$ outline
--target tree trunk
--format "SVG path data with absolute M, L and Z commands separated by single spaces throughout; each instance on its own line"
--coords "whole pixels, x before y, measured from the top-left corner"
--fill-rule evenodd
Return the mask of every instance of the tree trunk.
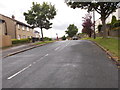
M 103 18 L 101 19 L 103 26 L 102 25 L 103 34 L 103 38 L 107 38 L 107 34 L 106 27 L 105 19 Z
M 91 29 L 89 29 L 89 36 L 91 39 L 91 33 L 92 35 L 91 30 Z
M 42 28 L 39 29 L 41 29 L 42 41 L 44 41 L 43 38 L 43 32 Z

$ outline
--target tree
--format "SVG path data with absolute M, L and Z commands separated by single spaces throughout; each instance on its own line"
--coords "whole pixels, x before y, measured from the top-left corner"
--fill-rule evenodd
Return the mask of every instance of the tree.
M 66 40 L 65 34 L 62 38 L 62 40 Z
M 51 3 L 49 4 L 45 2 L 44 1 L 42 5 L 37 3 L 34 3 L 33 1 L 32 6 L 30 10 L 27 11 L 29 12 L 24 12 L 25 20 L 26 20 L 28 24 L 32 25 L 33 28 L 35 28 L 39 27 L 41 30 L 42 40 L 43 42 L 43 29 L 42 31 L 43 27 L 45 29 L 53 28 L 51 27 L 52 23 L 50 23 L 50 20 L 53 19 L 56 14 L 56 10 L 54 5 L 51 5 Z
M 101 15 L 101 19 L 103 26 L 103 32 L 104 30 L 103 37 L 106 38 L 107 36 L 106 27 L 106 23 L 105 22 L 109 15 L 113 12 L 118 8 L 117 6 L 119 2 L 99 2 L 95 3 L 87 2 L 76 2 L 72 1 L 72 2 L 67 0 L 67 2 L 66 2 L 68 6 L 69 6 L 74 9 L 76 8 L 87 9 L 88 12 L 95 10 L 96 11 Z
M 101 32 L 102 25 L 100 25 L 102 24 L 98 25 L 97 29 L 98 27 L 98 32 Z
M 116 16 L 112 15 L 114 16 L 112 16 L 111 25 L 114 25 L 117 21 Z
M 69 37 L 72 37 L 76 35 L 78 31 L 78 29 L 74 24 L 70 24 L 67 29 L 67 31 L 65 31 L 67 35 L 68 34 Z
M 82 27 L 83 25 L 82 33 L 85 33 L 89 35 L 89 37 L 91 37 L 93 30 L 91 29 L 93 25 L 92 21 L 91 20 L 92 17 L 89 13 L 85 15 L 86 16 L 82 18 L 84 19 L 83 22 Z

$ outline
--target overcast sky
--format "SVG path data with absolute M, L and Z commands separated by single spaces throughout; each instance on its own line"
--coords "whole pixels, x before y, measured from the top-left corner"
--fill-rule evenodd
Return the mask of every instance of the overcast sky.
M 55 6 L 57 10 L 57 14 L 53 20 L 52 19 L 53 24 L 51 29 L 47 30 L 44 30 L 44 36 L 51 37 L 56 37 L 56 33 L 58 33 L 59 38 L 60 37 L 64 35 L 65 35 L 65 31 L 69 25 L 70 24 L 75 24 L 78 28 L 80 33 L 82 28 L 82 27 L 81 23 L 82 25 L 82 17 L 84 17 L 87 12 L 86 10 L 77 9 L 73 9 L 67 6 L 65 2 L 63 1 L 65 0 L 1 0 L 0 3 L 0 13 L 6 16 L 11 17 L 13 14 L 15 17 L 15 19 L 20 21 L 26 23 L 24 18 L 23 13 L 29 10 L 32 5 L 32 2 L 37 2 L 41 4 L 43 2 L 51 2 L 51 4 L 55 5 Z M 96 12 L 96 19 L 98 19 L 100 17 Z M 39 29 L 35 29 L 39 31 L 41 30 Z

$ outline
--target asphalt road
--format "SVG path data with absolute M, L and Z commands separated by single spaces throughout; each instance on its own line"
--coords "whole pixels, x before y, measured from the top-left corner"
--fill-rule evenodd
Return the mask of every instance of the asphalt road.
M 98 46 L 89 41 L 83 40 L 77 40 L 71 41 L 73 40 L 69 41 L 60 41 L 49 44 L 36 48 L 17 54 L 3 59 L 2 64 L 3 75 L 2 80 L 3 80 L 2 84 L 3 88 L 117 88 L 118 86 L 118 72 L 117 67 L 113 63 L 108 57 L 105 52 L 101 50 Z

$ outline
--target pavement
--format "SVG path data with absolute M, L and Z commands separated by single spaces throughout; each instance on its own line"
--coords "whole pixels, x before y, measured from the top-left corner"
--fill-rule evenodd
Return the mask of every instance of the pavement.
M 84 40 L 70 40 L 66 41 L 59 41 L 41 46 L 42 47 L 37 47 L 27 51 L 19 53 L 9 57 L 3 58 L 2 65 L 2 71 L 3 69 L 2 78 L 2 84 L 3 88 L 118 88 L 118 71 L 117 67 L 104 51 L 95 44 L 90 41 Z
M 20 45 L 18 46 L 10 47 L 6 49 L 3 49 L 2 52 L 2 58 L 6 58 L 6 57 L 14 55 L 25 51 L 28 50 L 35 48 L 39 46 L 45 45 L 46 44 L 36 45 L 33 43 L 29 43 L 27 44 Z

